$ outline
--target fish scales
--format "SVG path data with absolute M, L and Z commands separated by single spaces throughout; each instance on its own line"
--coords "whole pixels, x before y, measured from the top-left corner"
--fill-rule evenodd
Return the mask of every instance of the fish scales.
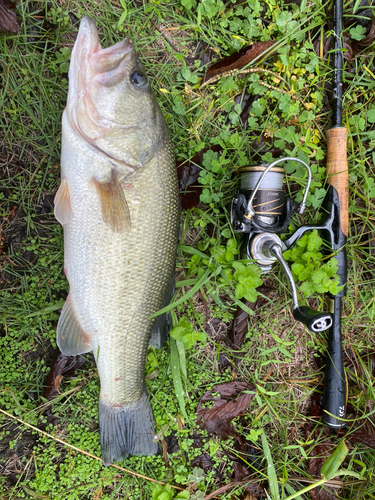
M 61 172 L 62 182 L 55 200 L 55 214 L 64 227 L 64 267 L 71 288 L 57 327 L 57 342 L 62 352 L 71 355 L 93 350 L 100 379 L 99 420 L 103 461 L 107 464 L 124 458 L 129 454 L 155 454 L 157 449 L 152 413 L 147 397 L 144 380 L 148 343 L 154 323 L 149 317 L 168 303 L 173 286 L 179 217 L 178 186 L 173 151 L 164 119 L 158 106 L 148 87 L 143 85 L 144 79 L 143 69 L 129 42 L 117 44 L 109 49 L 101 49 L 93 20 L 83 18 L 72 56 L 68 102 L 63 118 Z M 96 88 L 96 74 L 106 86 Z M 100 64 L 104 74 L 96 71 L 95 64 Z

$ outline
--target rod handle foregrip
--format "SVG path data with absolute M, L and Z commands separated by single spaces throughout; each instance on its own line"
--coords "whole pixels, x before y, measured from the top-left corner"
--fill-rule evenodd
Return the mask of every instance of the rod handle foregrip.
M 347 391 L 347 383 L 344 369 L 342 347 L 341 339 L 337 340 L 330 339 L 328 346 L 328 355 L 325 376 L 325 383 L 323 399 L 323 422 L 329 427 L 336 429 L 345 427 L 346 423 L 341 419 L 346 417 Z
M 340 202 L 340 216 L 341 230 L 348 237 L 349 219 L 348 209 L 349 191 L 349 182 L 347 156 L 347 136 L 348 132 L 345 127 L 334 127 L 326 131 L 327 145 L 327 153 L 326 168 L 328 181 L 336 190 L 338 194 Z

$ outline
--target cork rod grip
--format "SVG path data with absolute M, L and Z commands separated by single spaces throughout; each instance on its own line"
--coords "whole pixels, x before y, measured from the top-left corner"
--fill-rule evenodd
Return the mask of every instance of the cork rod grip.
M 344 234 L 348 236 L 349 219 L 348 214 L 349 183 L 348 178 L 347 149 L 347 136 L 348 132 L 345 127 L 336 127 L 331 129 L 327 130 L 326 134 L 327 140 L 327 152 L 326 169 L 329 183 L 336 189 L 340 200 L 340 215 L 341 229 Z

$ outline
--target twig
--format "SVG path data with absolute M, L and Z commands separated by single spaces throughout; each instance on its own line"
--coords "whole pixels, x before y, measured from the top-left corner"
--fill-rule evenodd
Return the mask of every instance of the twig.
M 288 477 L 288 481 L 297 481 L 297 482 L 313 484 L 318 480 L 316 479 L 311 479 L 303 477 L 291 475 L 289 476 Z M 337 480 L 331 479 L 325 483 L 325 486 L 328 486 L 332 488 L 337 488 L 339 489 L 343 487 L 343 482 L 339 480 Z
M 211 78 L 202 84 L 201 87 L 202 88 L 209 84 L 217 82 L 221 77 L 235 76 L 242 74 L 257 73 L 265 73 L 270 74 L 275 77 L 287 84 L 289 88 L 291 88 L 290 84 L 277 73 L 267 69 L 256 67 L 255 68 L 241 69 L 235 69 L 225 72 L 219 74 Z M 280 90 L 276 87 L 271 87 L 277 90 Z
M 270 70 L 256 67 L 257 68 L 251 68 L 240 70 L 236 69 L 225 72 L 215 76 L 211 78 L 200 86 L 200 89 L 210 84 L 217 82 L 221 77 L 236 76 L 243 74 L 258 73 L 265 73 L 270 74 L 280 80 L 287 84 L 290 90 L 292 89 L 291 85 L 283 78 L 278 74 Z M 292 93 L 285 90 L 259 80 L 257 83 L 270 89 L 285 94 L 289 94 L 293 98 L 297 100 L 307 109 L 309 109 L 300 97 Z
M 169 45 L 175 52 L 179 53 L 179 51 L 169 39 L 164 35 L 162 30 L 156 25 L 152 19 L 149 19 L 149 20 L 153 26 L 160 34 Z M 140 8 L 142 6 L 141 3 L 136 0 L 133 0 L 134 5 L 135 4 L 137 8 Z M 187 60 L 186 59 L 183 55 L 185 62 L 187 62 Z
M 216 495 L 223 493 L 229 489 L 230 489 L 236 486 L 242 486 L 249 483 L 249 481 L 243 481 L 239 482 L 233 482 L 223 486 L 216 490 L 210 494 L 204 497 L 204 500 L 210 500 L 213 498 L 218 498 Z
M 179 51 L 169 39 L 165 36 L 160 28 L 156 25 L 152 19 L 150 19 L 150 21 L 153 26 L 160 34 L 164 39 L 170 46 L 175 52 L 179 53 Z M 185 57 L 183 56 L 185 61 L 186 61 Z

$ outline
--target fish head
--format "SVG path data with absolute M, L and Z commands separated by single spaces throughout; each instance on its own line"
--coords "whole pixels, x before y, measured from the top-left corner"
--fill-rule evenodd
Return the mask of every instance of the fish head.
M 144 166 L 148 160 L 163 144 L 168 136 L 168 130 L 144 70 L 131 40 L 127 38 L 111 47 L 102 49 L 100 44 L 95 22 L 88 17 L 83 17 L 72 53 L 69 74 L 69 91 L 66 112 L 68 120 L 74 132 L 80 135 L 92 148 L 108 157 L 121 173 L 125 174 Z

